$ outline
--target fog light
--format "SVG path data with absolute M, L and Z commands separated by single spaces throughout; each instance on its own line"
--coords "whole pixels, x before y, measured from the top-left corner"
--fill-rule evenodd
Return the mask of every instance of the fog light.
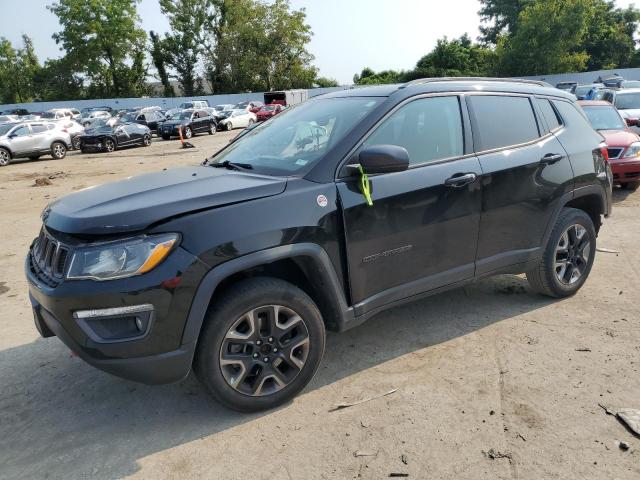
M 106 343 L 127 341 L 139 339 L 148 334 L 153 318 L 154 309 L 152 304 L 140 305 L 102 309 L 78 311 L 74 313 L 78 325 L 91 340 L 98 343 Z
M 137 328 L 139 332 L 143 332 L 144 330 L 142 321 L 140 317 L 136 317 L 135 319 L 135 323 Z

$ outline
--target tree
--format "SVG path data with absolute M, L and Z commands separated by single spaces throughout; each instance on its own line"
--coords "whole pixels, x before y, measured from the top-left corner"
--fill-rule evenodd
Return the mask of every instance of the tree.
M 19 103 L 32 101 L 36 96 L 34 81 L 34 77 L 40 68 L 38 60 L 34 52 L 32 41 L 28 36 L 23 35 L 23 48 L 16 49 L 9 40 L 0 36 L 0 97 L 3 103 Z
M 520 14 L 527 6 L 531 4 L 535 0 L 480 0 L 481 6 L 479 13 L 480 19 L 485 25 L 480 25 L 480 30 L 481 34 L 480 39 L 483 43 L 496 45 L 498 38 L 502 35 L 508 35 L 513 34 L 517 31 L 518 18 Z
M 46 60 L 43 66 L 34 77 L 34 82 L 38 100 L 43 101 L 71 100 L 81 98 L 85 96 L 84 85 L 81 77 L 77 72 L 77 66 L 72 63 L 68 57 L 64 57 L 59 59 L 50 59 Z
M 316 77 L 315 81 L 314 82 L 315 86 L 322 88 L 335 87 L 339 86 L 339 82 L 336 80 L 332 78 L 322 77 Z
M 584 47 L 589 57 L 587 65 L 588 70 L 623 68 L 632 66 L 636 43 L 634 37 L 640 18 L 640 11 L 632 5 L 625 9 L 615 8 L 614 1 L 594 0 L 594 13 L 592 21 L 589 23 L 587 33 L 584 40 Z
M 288 0 L 278 0 L 268 3 L 257 0 L 209 0 L 211 7 L 208 28 L 206 63 L 207 75 L 215 94 L 238 91 L 275 90 L 294 88 L 308 88 L 313 85 L 317 72 L 311 64 L 313 56 L 305 49 L 311 37 L 311 28 L 306 22 L 306 13 L 302 10 L 291 10 Z
M 151 45 L 150 52 L 152 62 L 156 69 L 158 78 L 163 86 L 163 97 L 174 97 L 175 93 L 173 87 L 170 82 L 169 74 L 167 72 L 167 66 L 168 60 L 166 52 L 166 47 L 162 39 L 153 31 L 149 32 Z
M 418 61 L 414 70 L 407 73 L 405 80 L 411 80 L 415 78 L 438 77 L 479 76 L 487 76 L 491 70 L 493 52 L 487 48 L 473 43 L 467 34 L 449 41 L 446 37 L 438 40 L 436 46 L 433 50 Z
M 358 85 L 365 85 L 388 84 L 399 83 L 403 81 L 406 74 L 406 72 L 400 72 L 393 70 L 386 70 L 379 72 L 374 72 L 372 69 L 368 68 L 363 69 L 360 75 L 354 76 L 354 82 Z
M 204 50 L 204 28 L 210 16 L 209 9 L 211 4 L 205 0 L 160 0 L 160 8 L 162 13 L 168 17 L 171 30 L 163 41 L 167 62 L 177 73 L 177 77 L 184 95 L 190 96 L 202 93 L 198 81 L 198 75 L 197 71 L 200 57 Z
M 584 40 L 589 24 L 593 18 L 594 12 L 592 0 L 536 0 L 521 12 L 518 18 L 518 27 L 516 33 L 510 36 L 499 36 L 496 50 L 498 75 L 511 76 L 538 75 L 577 71 L 585 70 L 589 56 L 584 47 Z
M 139 83 L 131 83 L 141 81 L 140 76 L 130 70 L 139 67 L 135 65 L 136 57 L 146 44 L 146 34 L 139 26 L 139 18 L 137 14 L 137 3 L 141 0 L 59 0 L 48 7 L 58 18 L 62 27 L 61 31 L 53 35 L 54 40 L 63 48 L 74 63 L 83 66 L 83 72 L 91 82 L 89 90 L 91 95 L 123 97 L 133 95 L 145 87 Z

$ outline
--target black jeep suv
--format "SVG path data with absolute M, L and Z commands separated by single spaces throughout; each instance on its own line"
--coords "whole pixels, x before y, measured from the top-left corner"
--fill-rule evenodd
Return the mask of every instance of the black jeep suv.
M 572 95 L 538 82 L 479 79 L 426 79 L 403 85 L 362 88 L 316 97 L 260 125 L 210 158 L 205 164 L 144 175 L 72 194 L 51 204 L 42 214 L 43 226 L 25 261 L 36 325 L 43 337 L 56 335 L 87 362 L 110 373 L 145 383 L 174 382 L 194 371 L 215 398 L 230 408 L 248 412 L 273 407 L 293 397 L 309 382 L 322 359 L 326 329 L 341 331 L 354 327 L 384 309 L 494 274 L 525 272 L 534 290 L 558 298 L 574 294 L 588 278 L 596 252 L 596 237 L 603 217 L 610 213 L 612 180 L 601 135 L 594 131 Z

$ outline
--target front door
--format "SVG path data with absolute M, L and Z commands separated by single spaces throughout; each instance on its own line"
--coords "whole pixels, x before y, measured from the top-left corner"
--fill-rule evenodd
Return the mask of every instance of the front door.
M 478 233 L 481 198 L 479 179 L 481 172 L 478 160 L 473 156 L 464 156 L 465 146 L 460 100 L 457 96 L 419 98 L 400 107 L 378 126 L 364 141 L 361 147 L 390 144 L 405 147 L 410 154 L 410 167 L 407 171 L 370 177 L 372 186 L 373 206 L 368 206 L 358 187 L 359 181 L 355 178 L 343 179 L 337 183 L 343 211 L 352 299 L 358 315 L 371 311 L 385 304 L 473 277 Z
M 10 135 L 10 148 L 14 155 L 19 156 L 28 154 L 34 150 L 33 139 L 31 135 L 31 131 L 29 125 L 23 125 L 13 130 L 13 131 Z

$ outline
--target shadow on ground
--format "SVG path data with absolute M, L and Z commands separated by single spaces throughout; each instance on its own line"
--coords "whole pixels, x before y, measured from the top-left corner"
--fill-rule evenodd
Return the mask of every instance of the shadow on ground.
M 245 415 L 225 410 L 212 401 L 192 376 L 179 384 L 151 387 L 125 381 L 96 370 L 70 355 L 68 350 L 55 338 L 38 340 L 0 353 L 0 478 L 76 478 L 90 476 L 97 478 L 120 478 L 138 471 L 137 459 L 216 433 L 269 414 Z M 523 277 L 501 276 L 384 312 L 357 328 L 343 334 L 329 334 L 323 365 L 306 391 L 318 389 L 344 378 L 403 355 L 463 336 L 499 321 L 518 321 L 517 316 L 549 305 L 553 301 L 530 292 Z

